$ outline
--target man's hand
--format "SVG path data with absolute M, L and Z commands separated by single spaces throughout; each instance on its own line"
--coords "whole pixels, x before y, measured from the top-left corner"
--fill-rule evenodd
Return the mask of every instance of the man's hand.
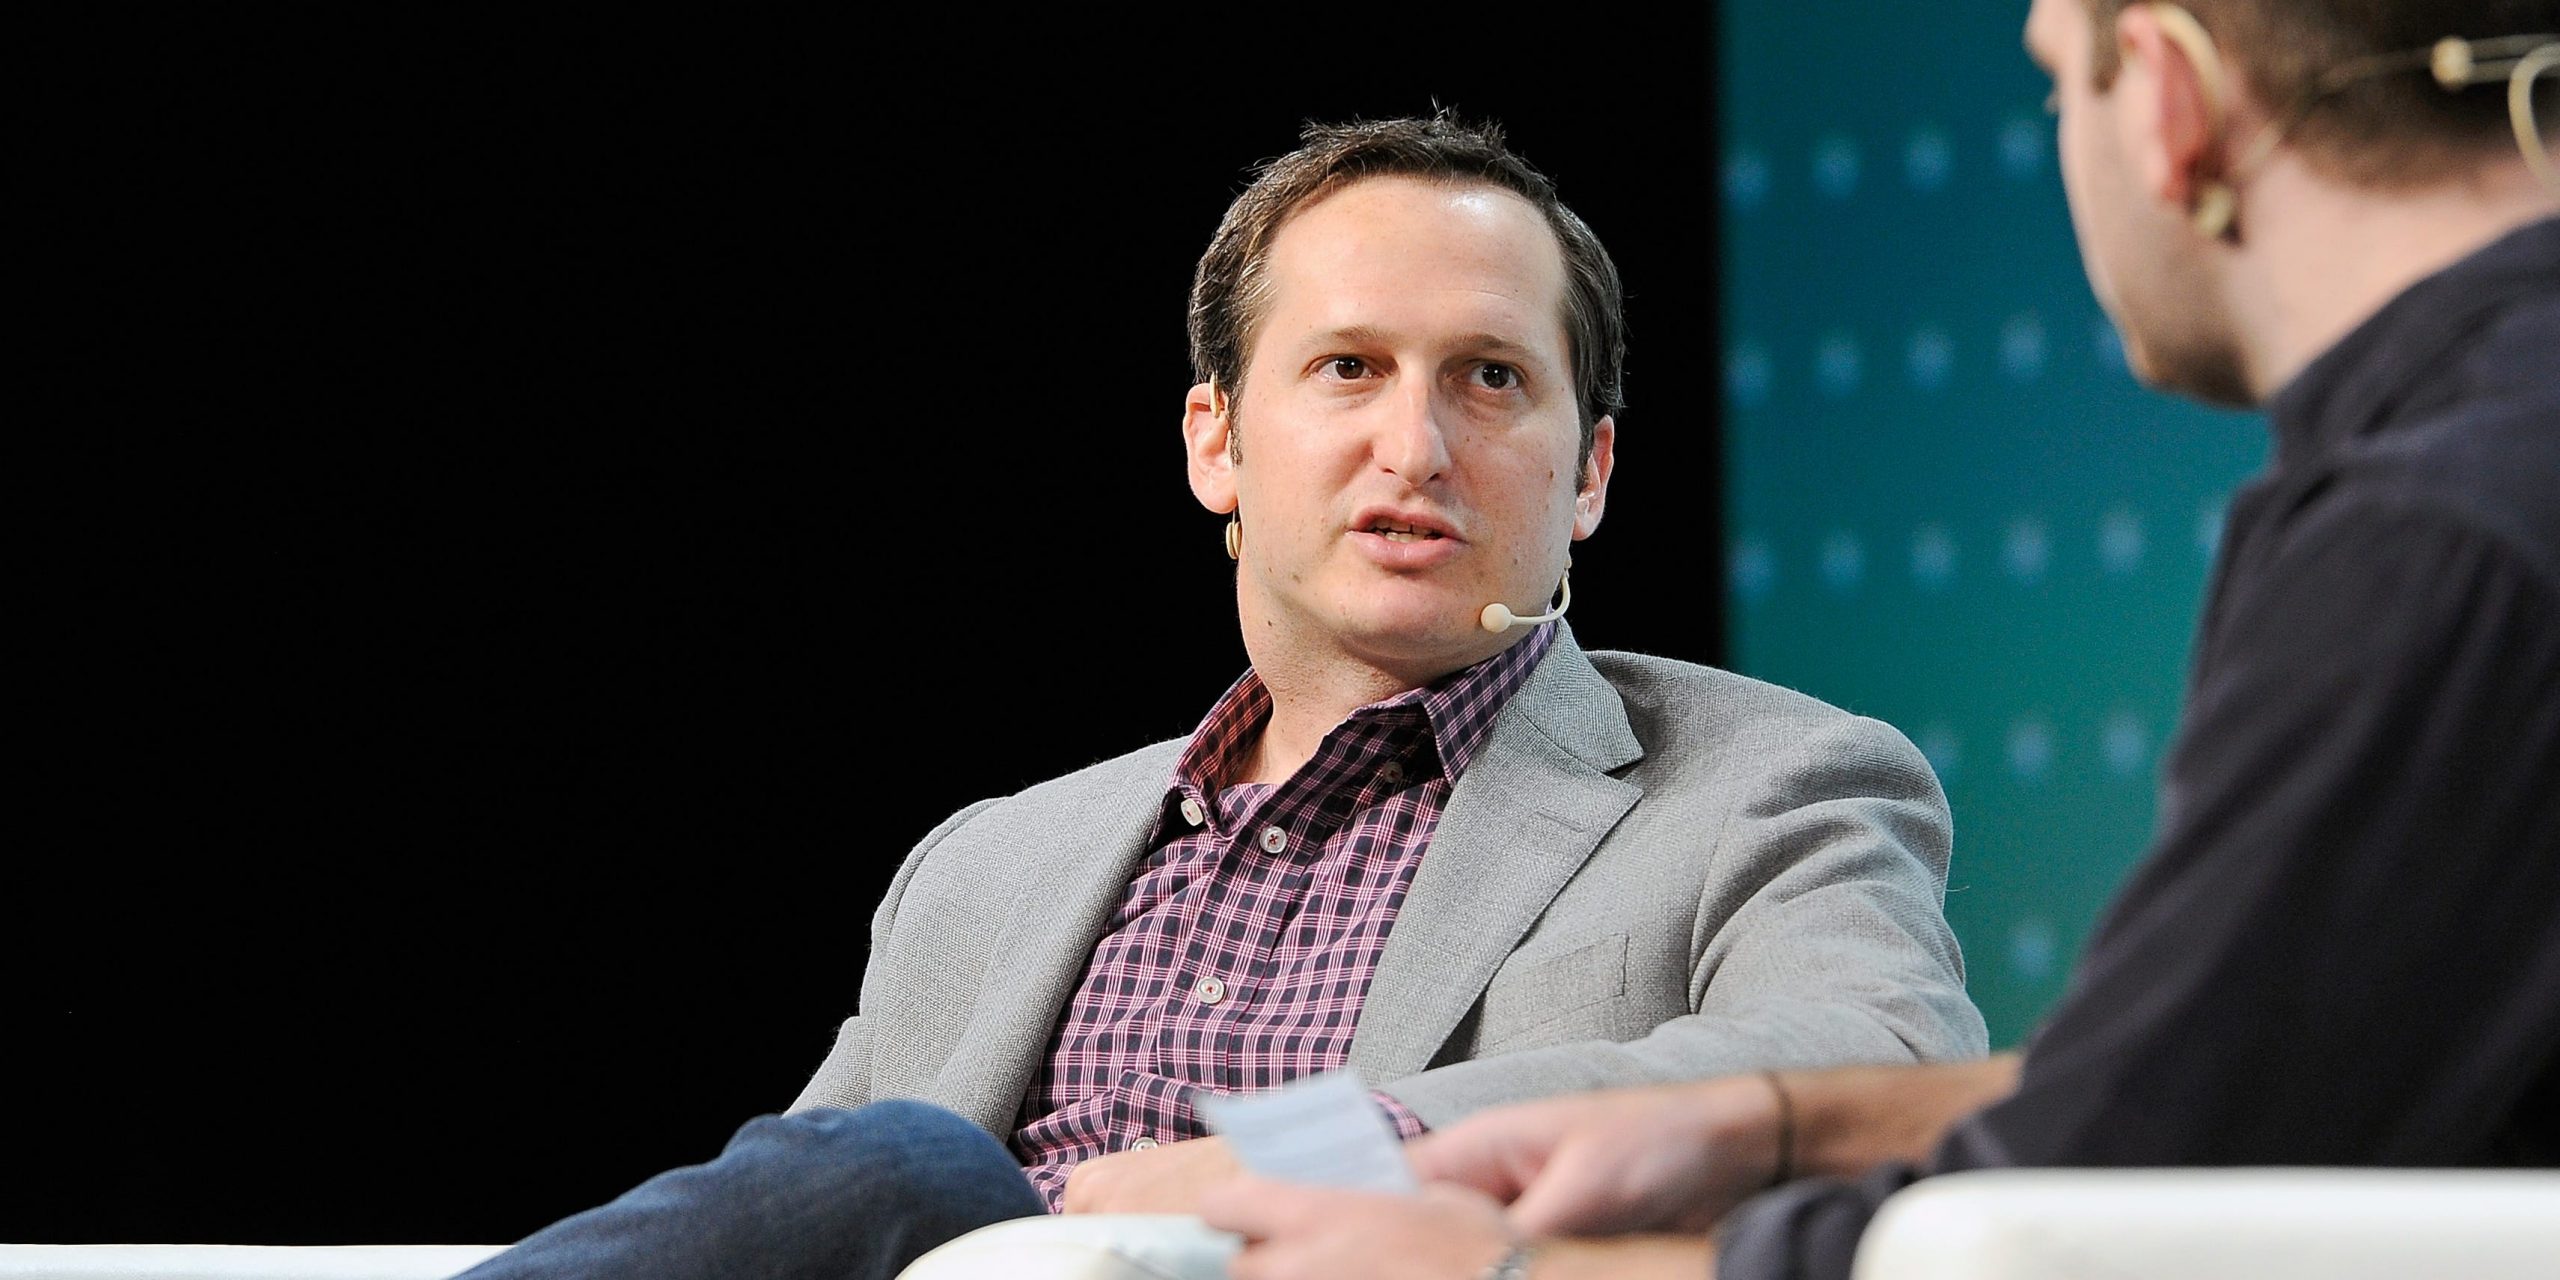
M 1691 1083 L 1598 1091 L 1488 1110 L 1407 1143 L 1407 1153 L 1420 1179 L 1461 1183 L 1510 1206 L 1509 1221 L 1522 1234 L 1606 1235 L 1631 1232 L 1704 1232 L 1735 1204 L 1768 1184 L 1777 1160 L 1777 1097 L 1766 1080 L 1749 1074 Z
M 1468 1188 L 1436 1183 L 1417 1196 L 1357 1192 L 1278 1182 L 1242 1174 L 1202 1193 L 1198 1209 L 1209 1226 L 1243 1235 L 1246 1243 L 1227 1269 L 1231 1280 L 1477 1280 L 1517 1239 L 1496 1201 Z M 1540 1241 L 1532 1272 L 1540 1280 L 1693 1280 L 1707 1274 L 1711 1251 L 1704 1238 L 1631 1237 L 1606 1241 Z
M 1061 1212 L 1073 1213 L 1193 1213 L 1200 1190 L 1240 1171 L 1223 1137 L 1206 1137 L 1089 1158 L 1072 1169 L 1061 1197 Z

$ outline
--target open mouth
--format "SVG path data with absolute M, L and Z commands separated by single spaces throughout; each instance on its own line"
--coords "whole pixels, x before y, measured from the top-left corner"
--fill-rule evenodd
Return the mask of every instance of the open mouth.
M 1442 539 L 1444 535 L 1435 531 L 1387 521 L 1372 523 L 1365 531 L 1393 542 L 1422 542 Z

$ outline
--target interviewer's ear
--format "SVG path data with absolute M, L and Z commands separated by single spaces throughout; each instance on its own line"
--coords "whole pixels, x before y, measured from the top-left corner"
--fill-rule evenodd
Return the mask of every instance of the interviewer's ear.
M 1232 402 L 1223 389 L 1208 381 L 1193 385 L 1187 397 L 1183 426 L 1189 483 L 1196 499 L 1212 513 L 1232 513 L 1237 506 L 1234 466 Z
M 2221 182 L 2228 163 L 2225 131 L 2232 106 L 2225 67 L 2208 33 L 2184 10 L 2165 3 L 2129 4 L 2118 16 L 2115 31 L 2121 68 L 2113 94 L 2129 158 L 2145 193 L 2195 219 L 2206 234 L 2218 237 L 2229 222 L 2230 188 Z

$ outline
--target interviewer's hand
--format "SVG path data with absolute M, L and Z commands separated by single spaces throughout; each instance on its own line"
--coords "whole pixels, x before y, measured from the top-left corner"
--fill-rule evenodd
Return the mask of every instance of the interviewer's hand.
M 1223 1137 L 1207 1137 L 1169 1143 L 1154 1148 L 1118 1152 L 1085 1160 L 1072 1169 L 1060 1200 L 1062 1213 L 1192 1213 L 1199 1193 L 1205 1187 L 1240 1171 Z
M 1768 1183 L 1777 1159 L 1777 1098 L 1767 1081 L 1749 1074 L 1691 1083 L 1590 1092 L 1492 1109 L 1408 1142 L 1406 1152 L 1420 1179 L 1460 1183 L 1508 1204 L 1511 1227 L 1525 1235 L 1604 1235 L 1635 1232 L 1704 1232 L 1736 1204 Z
M 1478 1192 L 1451 1186 L 1430 1187 L 1420 1196 L 1358 1192 L 1270 1180 L 1247 1174 L 1223 1181 L 1200 1196 L 1199 1212 L 1209 1226 L 1243 1235 L 1247 1243 L 1228 1269 L 1232 1280 L 1473 1280 L 1503 1255 L 1512 1240 L 1499 1205 Z
M 1497 1204 L 1479 1192 L 1447 1184 L 1430 1185 L 1419 1195 L 1389 1195 L 1298 1185 L 1241 1175 L 1203 1193 L 1199 1209 L 1209 1226 L 1243 1235 L 1246 1243 L 1227 1269 L 1231 1280 L 1474 1280 L 1502 1255 L 1516 1237 Z M 1600 1241 L 1540 1240 L 1531 1273 L 1540 1280 L 1689 1280 L 1707 1273 L 1711 1251 L 1705 1238 L 1649 1236 Z

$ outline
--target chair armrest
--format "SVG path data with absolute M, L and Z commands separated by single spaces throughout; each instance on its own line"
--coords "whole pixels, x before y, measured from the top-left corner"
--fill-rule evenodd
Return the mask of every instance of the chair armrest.
M 1227 1262 L 1239 1248 L 1239 1237 L 1212 1229 L 1190 1215 L 1078 1214 L 1051 1215 L 1000 1222 L 971 1232 L 926 1253 L 900 1273 L 898 1280 L 1225 1280 Z
M 2038 1280 L 2061 1275 L 2105 1276 L 2112 1280 L 2258 1280 L 2272 1276 L 2315 1275 L 2327 1280 L 2401 1280 L 2426 1274 L 2480 1280 L 2551 1276 L 2560 1252 L 2560 1171 L 2242 1168 L 2097 1170 L 2013 1169 L 1960 1172 L 1921 1180 L 1888 1199 L 1859 1243 L 1853 1280 Z
M 502 1250 L 501 1245 L 258 1246 L 203 1244 L 0 1244 L 0 1280 L 443 1280 Z

